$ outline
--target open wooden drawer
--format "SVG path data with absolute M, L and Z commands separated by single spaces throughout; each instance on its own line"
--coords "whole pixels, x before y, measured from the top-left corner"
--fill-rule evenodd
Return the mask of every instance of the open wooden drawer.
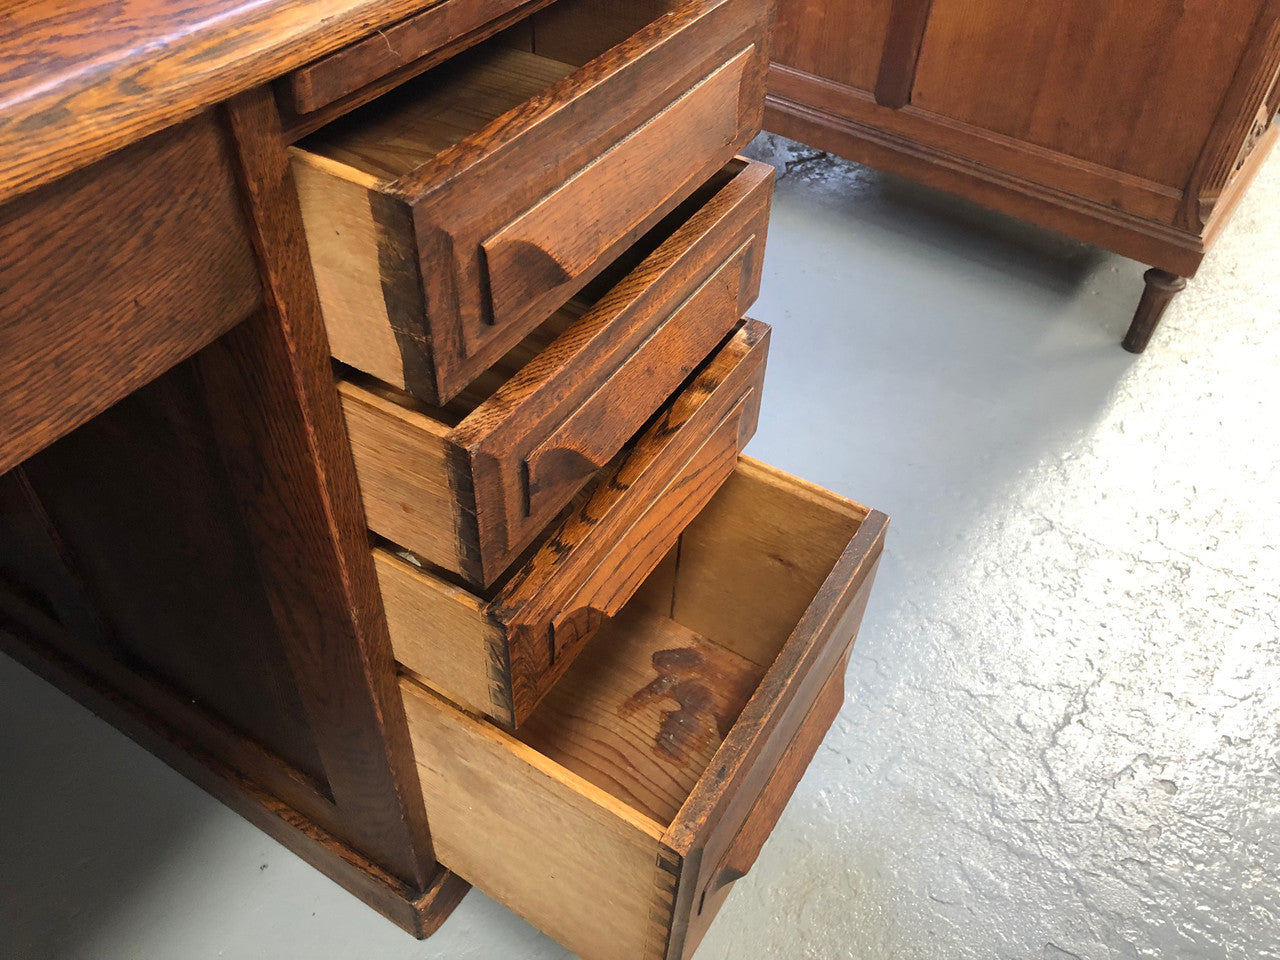
M 437 857 L 448 867 L 588 960 L 678 960 L 692 953 L 733 882 L 747 872 L 842 704 L 846 661 L 868 598 L 888 518 L 745 457 L 634 598 L 595 638 L 515 736 L 467 714 L 406 676 L 402 687 Z
M 473 591 L 456 585 L 409 552 L 388 546 L 375 548 L 374 556 L 396 659 L 450 699 L 509 727 L 520 725 L 577 655 L 593 632 L 629 599 L 690 521 L 732 472 L 739 452 L 756 429 L 770 328 L 747 319 L 603 473 L 561 523 L 546 534 L 529 559 L 491 589 Z
M 735 159 L 653 229 L 571 303 L 445 407 L 431 406 L 395 389 L 352 375 L 338 385 L 369 527 L 377 533 L 476 586 L 490 586 L 573 498 L 622 448 L 739 321 L 758 293 L 772 182 L 771 166 Z
M 769 0 L 642 0 L 612 11 L 594 0 L 561 0 L 528 25 L 523 23 L 446 62 L 290 148 L 310 251 L 333 354 L 344 362 L 435 404 L 450 400 L 735 155 L 760 126 Z

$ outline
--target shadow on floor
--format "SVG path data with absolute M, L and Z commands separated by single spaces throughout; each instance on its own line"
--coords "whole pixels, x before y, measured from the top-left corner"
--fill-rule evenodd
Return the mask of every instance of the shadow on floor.
M 204 829 L 199 809 L 215 803 L 83 709 L 9 659 L 0 656 L 0 742 L 3 746 L 0 781 L 0 931 L 0 956 L 29 960 L 83 956 L 82 946 L 109 924 L 128 914 L 132 901 L 154 896 L 168 869 L 191 870 L 191 856 Z

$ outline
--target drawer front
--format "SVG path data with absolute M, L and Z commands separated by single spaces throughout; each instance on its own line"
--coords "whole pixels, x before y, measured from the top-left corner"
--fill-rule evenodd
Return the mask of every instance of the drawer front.
M 748 320 L 714 355 L 601 478 L 582 506 L 571 513 L 492 600 L 474 595 L 381 550 L 374 552 L 396 658 L 426 683 L 467 708 L 513 729 L 525 720 L 604 619 L 622 606 L 679 536 L 684 525 L 709 500 L 730 472 L 756 425 L 768 346 L 768 326 Z
M 484 582 L 490 582 L 624 446 L 683 382 L 709 356 L 755 300 L 759 288 L 772 184 L 772 168 L 748 161 L 707 203 L 494 397 L 460 425 L 454 436 L 465 454 Z
M 746 459 L 682 538 L 679 563 L 665 562 L 573 666 L 518 738 L 462 712 L 407 678 L 402 685 L 437 853 L 441 862 L 589 960 L 679 960 L 690 955 L 735 879 L 746 873 L 840 707 L 845 663 L 864 610 L 883 542 L 885 517 Z M 734 612 L 709 601 L 716 596 L 758 615 L 763 633 L 728 653 L 739 631 Z
M 883 518 L 874 512 L 845 550 L 722 746 L 709 772 L 684 807 L 665 839 L 683 854 L 684 865 L 675 900 L 673 927 L 666 960 L 681 960 L 692 955 L 736 880 L 746 876 L 844 702 L 844 678 L 853 642 L 860 628 L 879 564 L 884 534 Z
M 490 612 L 506 625 L 515 724 L 522 723 L 604 621 L 619 610 L 668 551 L 685 526 L 721 487 L 757 426 L 771 329 L 764 324 L 749 320 L 647 430 L 622 462 L 602 481 L 592 497 L 565 522 L 495 600 Z
M 475 163 L 444 188 L 429 191 L 414 208 L 418 235 L 430 238 L 421 251 L 427 316 L 456 316 L 454 328 L 437 330 L 439 379 L 445 395 L 457 390 L 568 297 L 743 147 L 760 127 L 763 100 L 765 4 L 759 0 L 693 0 L 567 78 L 527 123 L 510 124 Z M 452 276 L 426 270 L 448 251 L 454 262 Z
M 605 253 L 662 208 L 711 161 L 739 147 L 738 105 L 746 73 L 756 52 L 750 46 L 734 56 L 657 115 L 479 244 L 488 291 L 488 324 L 498 326 L 516 326 L 547 313 L 600 262 Z M 475 327 L 478 341 L 482 341 L 485 328 Z M 616 83 L 628 82 L 624 74 Z
M 282 92 L 280 99 L 286 113 L 296 117 L 320 111 L 335 104 L 347 105 L 353 100 L 366 101 L 393 84 L 430 68 L 458 51 L 479 42 L 523 16 L 547 4 L 551 0 L 446 0 L 286 75 L 278 82 Z
M 294 163 L 334 356 L 432 403 L 445 403 L 483 372 L 728 161 L 760 129 L 768 0 L 688 0 L 538 94 L 394 180 L 381 179 L 300 147 Z

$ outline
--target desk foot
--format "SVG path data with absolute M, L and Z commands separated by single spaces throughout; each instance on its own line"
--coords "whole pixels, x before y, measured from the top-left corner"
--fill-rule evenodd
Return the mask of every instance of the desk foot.
M 1132 353 L 1139 354 L 1145 350 L 1152 335 L 1174 297 L 1186 287 L 1187 279 L 1154 267 L 1144 274 L 1145 286 L 1143 295 L 1122 345 L 1124 349 Z

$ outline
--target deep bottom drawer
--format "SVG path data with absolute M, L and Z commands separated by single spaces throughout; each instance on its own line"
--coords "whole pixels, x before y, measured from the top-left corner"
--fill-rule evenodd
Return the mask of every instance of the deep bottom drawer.
M 692 952 L 733 882 L 746 873 L 843 701 L 844 667 L 869 594 L 888 519 L 880 514 L 746 458 L 620 614 L 604 627 L 515 736 L 462 712 L 407 677 L 402 685 L 437 855 L 441 862 L 589 960 L 686 957 Z

